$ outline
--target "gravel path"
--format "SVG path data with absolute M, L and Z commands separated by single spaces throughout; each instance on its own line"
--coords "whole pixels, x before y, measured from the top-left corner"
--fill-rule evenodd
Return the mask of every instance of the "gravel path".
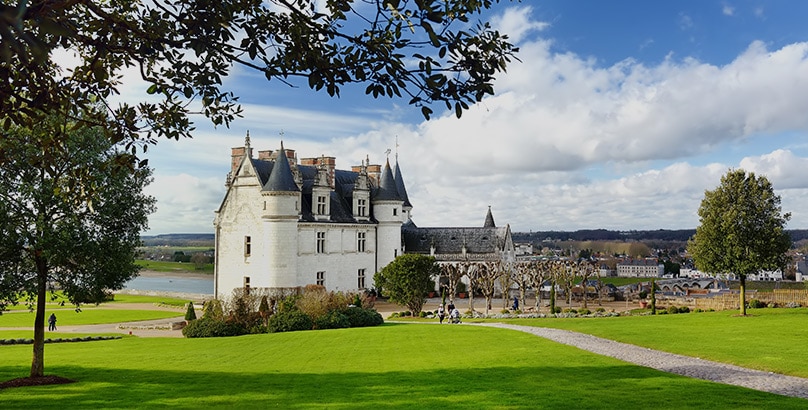
M 781 395 L 808 399 L 808 379 L 749 369 L 737 366 L 659 351 L 584 334 L 565 330 L 514 325 L 499 323 L 474 323 L 478 325 L 510 329 L 528 333 L 560 343 L 572 346 L 598 354 L 615 358 L 627 362 L 689 377 L 749 388 Z

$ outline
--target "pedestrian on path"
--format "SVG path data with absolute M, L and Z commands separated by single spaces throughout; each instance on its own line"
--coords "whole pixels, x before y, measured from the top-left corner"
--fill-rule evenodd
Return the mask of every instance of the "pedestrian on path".
M 50 331 L 55 331 L 56 329 L 56 325 L 57 319 L 55 314 L 53 312 L 48 319 L 49 328 L 47 329 Z

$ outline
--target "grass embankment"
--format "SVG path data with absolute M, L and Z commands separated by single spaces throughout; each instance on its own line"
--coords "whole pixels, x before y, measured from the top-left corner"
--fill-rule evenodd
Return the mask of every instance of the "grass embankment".
M 204 264 L 200 269 L 195 263 L 190 263 L 144 260 L 139 259 L 134 262 L 144 269 L 159 272 L 176 273 L 214 274 L 214 267 L 212 263 Z
M 762 370 L 803 377 L 808 377 L 808 358 L 805 354 L 805 342 L 808 338 L 808 309 L 765 308 L 761 309 L 749 309 L 747 318 L 738 316 L 738 311 L 729 311 L 650 316 L 631 316 L 607 318 L 534 319 L 501 320 L 507 323 L 572 330 L 645 347 Z
M 74 384 L 3 390 L 3 408 L 226 408 L 494 408 L 706 408 L 794 408 L 806 406 L 806 401 L 691 379 L 628 364 L 518 332 L 480 327 L 387 324 L 379 327 L 245 336 L 213 339 L 128 338 L 112 341 L 47 345 L 46 350 L 46 372 L 80 381 Z M 0 381 L 26 375 L 30 361 L 30 346 L 3 346 Z

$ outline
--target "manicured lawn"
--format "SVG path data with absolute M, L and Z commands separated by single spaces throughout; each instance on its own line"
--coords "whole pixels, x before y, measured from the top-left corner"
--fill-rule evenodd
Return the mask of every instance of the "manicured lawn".
M 762 409 L 805 408 L 807 401 L 676 376 L 598 356 L 523 333 L 500 329 L 460 326 L 389 324 L 380 327 L 261 335 L 212 339 L 129 338 L 109 341 L 46 345 L 46 372 L 80 381 L 73 384 L 3 390 L 0 394 L 4 408 L 249 408 L 517 408 L 622 409 L 661 408 Z M 0 346 L 0 381 L 26 375 L 30 364 L 30 346 Z
M 57 317 L 57 326 L 76 325 L 98 324 L 160 319 L 184 316 L 185 312 L 180 310 L 132 310 L 124 309 L 120 310 L 103 308 L 82 308 L 82 312 L 77 312 L 71 307 L 47 309 L 46 318 L 53 312 Z M 28 326 L 33 327 L 35 312 L 7 312 L 0 316 L 0 327 L 17 327 Z
M 181 307 L 186 307 L 189 300 L 183 299 L 173 298 L 162 296 L 134 295 L 124 294 L 116 294 L 113 301 L 105 302 L 104 305 L 112 306 L 116 303 L 148 303 Z
M 808 355 L 804 354 L 808 336 L 808 309 L 765 308 L 761 309 L 748 309 L 748 317 L 739 317 L 737 311 L 710 312 L 651 316 L 633 316 L 608 318 L 536 319 L 502 320 L 505 322 L 522 325 L 568 329 L 645 347 L 763 370 L 803 377 L 808 377 Z

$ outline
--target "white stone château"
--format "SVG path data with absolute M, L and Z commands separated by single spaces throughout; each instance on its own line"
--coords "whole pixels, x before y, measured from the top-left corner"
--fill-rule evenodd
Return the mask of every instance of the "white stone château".
M 226 182 L 227 191 L 215 217 L 215 260 L 214 291 L 217 298 L 227 298 L 235 288 L 292 288 L 313 284 L 324 285 L 328 290 L 351 291 L 373 288 L 373 275 L 402 253 L 401 228 L 409 219 L 410 205 L 397 162 L 394 177 L 388 161 L 383 168 L 365 161 L 349 171 L 336 169 L 335 157 L 304 158 L 299 161 L 294 151 L 281 148 L 276 151 L 258 151 L 258 158 L 253 158 L 248 134 L 244 146 L 231 149 L 231 169 Z
M 315 284 L 334 291 L 358 291 L 374 288 L 373 275 L 404 252 L 434 255 L 439 262 L 486 261 L 513 261 L 515 253 L 509 226 L 496 228 L 489 206 L 484 226 L 475 228 L 418 228 L 410 218 L 412 209 L 397 159 L 393 170 L 387 160 L 384 167 L 364 161 L 349 171 L 336 169 L 335 157 L 304 158 L 299 160 L 294 150 L 284 149 L 283 142 L 278 151 L 260 151 L 254 159 L 248 133 L 244 146 L 231 149 L 231 169 L 226 182 L 227 191 L 215 217 L 215 251 L 214 293 L 217 299 L 227 298 L 238 288 L 290 289 Z

